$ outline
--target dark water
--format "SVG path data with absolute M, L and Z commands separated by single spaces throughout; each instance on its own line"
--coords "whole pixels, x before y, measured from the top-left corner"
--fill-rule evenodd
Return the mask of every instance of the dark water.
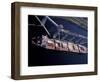
M 28 55 L 29 53 L 28 58 L 28 66 L 40 66 L 55 65 L 69 65 L 73 64 L 71 65 L 78 64 L 87 64 L 88 63 L 87 60 L 87 54 L 80 53 L 79 55 L 79 53 L 65 52 L 56 51 L 50 50 L 46 50 L 46 49 L 34 46 L 33 47 L 29 49 L 29 51 Z

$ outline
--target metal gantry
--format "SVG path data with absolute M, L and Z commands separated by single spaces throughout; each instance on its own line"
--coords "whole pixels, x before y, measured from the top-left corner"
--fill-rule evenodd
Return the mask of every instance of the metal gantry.
M 72 31 L 66 30 L 64 29 L 63 25 L 58 25 L 53 19 L 48 16 L 44 16 L 41 21 L 38 16 L 35 16 L 36 18 L 40 23 L 46 31 L 49 36 L 51 36 L 50 32 L 49 32 L 45 26 L 47 20 L 49 20 L 53 25 L 57 27 L 57 32 L 53 34 L 53 37 L 54 39 L 57 38 L 57 35 L 59 40 L 63 40 L 66 41 L 63 39 L 67 38 L 67 40 L 67 41 L 71 41 L 72 42 L 73 40 L 73 44 L 75 41 L 75 43 L 80 44 L 85 44 L 88 42 L 82 42 L 83 39 L 87 40 L 87 37 L 84 36 L 76 33 L 70 32 Z M 61 33 L 65 33 L 65 35 L 61 37 Z M 66 37 L 68 37 L 69 35 L 73 36 L 70 38 L 70 39 Z M 75 38 L 79 37 L 77 38 L 80 38 L 74 41 Z M 71 20 L 73 21 L 72 18 Z M 74 20 L 76 20 L 75 18 Z M 78 21 L 78 20 L 77 19 L 77 21 Z M 85 22 L 84 21 L 84 23 L 85 23 Z

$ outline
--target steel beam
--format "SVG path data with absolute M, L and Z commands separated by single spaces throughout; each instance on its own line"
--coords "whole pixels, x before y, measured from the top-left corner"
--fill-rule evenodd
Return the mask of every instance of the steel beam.
M 43 23 L 41 21 L 38 17 L 39 16 L 35 16 L 40 23 L 46 31 L 49 36 L 50 36 L 50 34 Z

